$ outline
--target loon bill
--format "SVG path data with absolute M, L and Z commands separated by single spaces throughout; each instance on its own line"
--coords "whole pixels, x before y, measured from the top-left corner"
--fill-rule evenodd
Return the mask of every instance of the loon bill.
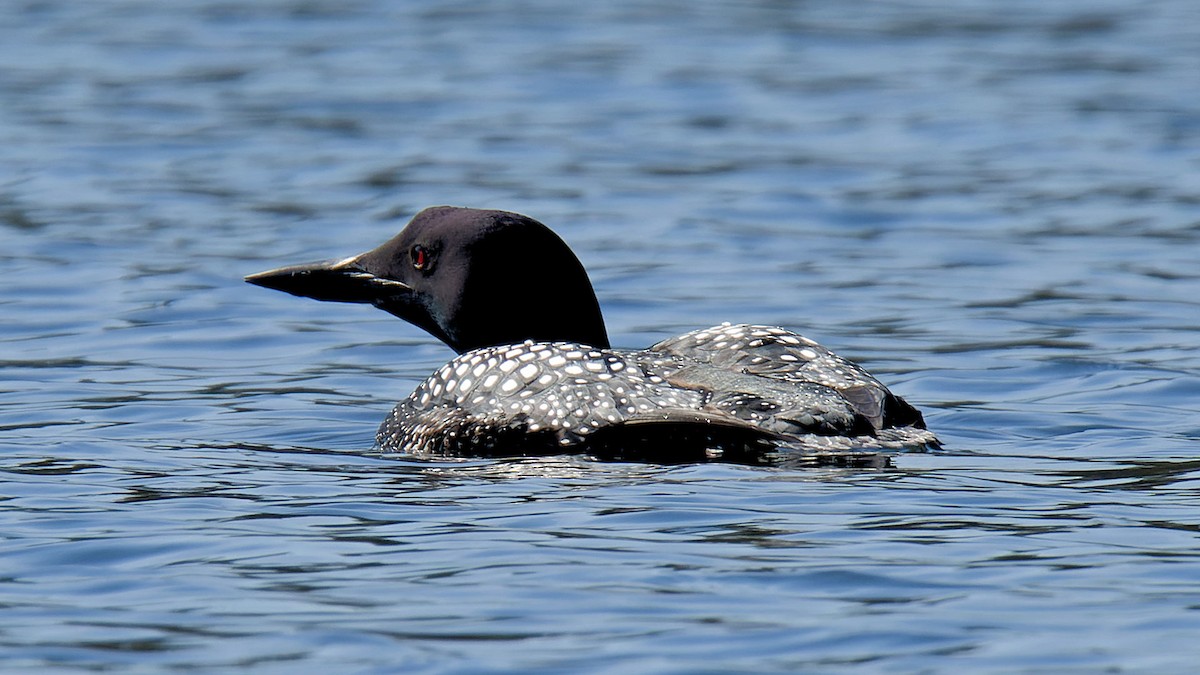
M 857 365 L 802 336 L 778 327 L 724 324 L 671 338 L 642 350 L 612 350 L 595 293 L 581 263 L 561 238 L 540 222 L 522 215 L 502 211 L 442 206 L 421 210 L 400 233 L 372 251 L 340 260 L 283 267 L 245 277 L 249 283 L 319 300 L 372 304 L 429 332 L 459 353 L 395 406 L 376 434 L 381 450 L 425 456 L 524 456 L 578 453 L 604 458 L 658 461 L 700 461 L 711 459 L 757 463 L 788 455 L 870 455 L 881 449 L 937 447 L 937 438 L 925 428 L 922 414 Z

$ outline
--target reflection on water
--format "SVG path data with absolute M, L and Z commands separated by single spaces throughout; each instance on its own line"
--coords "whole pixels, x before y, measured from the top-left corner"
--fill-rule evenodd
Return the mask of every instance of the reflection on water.
M 501 3 L 478 7 L 374 2 L 8 3 L 0 7 L 0 144 L 0 287 L 1 601 L 0 670 L 408 671 L 827 671 L 864 663 L 889 671 L 1046 672 L 1190 672 L 1196 659 L 1198 372 L 1197 181 L 1200 42 L 1193 3 L 909 3 Z M 244 286 L 240 277 L 277 261 L 354 254 L 393 233 L 420 207 L 444 203 L 518 210 L 551 224 L 578 252 L 596 285 L 614 343 L 631 348 L 721 320 L 788 325 L 861 362 L 923 411 L 946 450 L 892 455 L 876 467 L 601 464 L 576 457 L 426 463 L 370 451 L 374 430 L 393 403 L 451 355 L 426 335 L 369 308 L 301 303 Z

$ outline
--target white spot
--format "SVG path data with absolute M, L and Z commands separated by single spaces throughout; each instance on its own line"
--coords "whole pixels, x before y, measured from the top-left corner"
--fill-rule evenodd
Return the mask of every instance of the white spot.
M 559 368 L 566 364 L 566 359 L 561 355 L 556 354 L 547 360 L 547 366 L 554 368 Z
M 535 364 L 529 363 L 519 369 L 518 373 L 521 377 L 527 380 L 531 380 L 536 376 L 540 369 Z
M 500 388 L 502 392 L 506 393 L 510 393 L 516 390 L 520 385 L 518 381 L 512 378 L 508 378 L 501 384 Z

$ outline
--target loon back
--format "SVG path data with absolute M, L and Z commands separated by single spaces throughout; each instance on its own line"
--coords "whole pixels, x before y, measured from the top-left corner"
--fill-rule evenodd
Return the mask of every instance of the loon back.
M 400 234 L 374 250 L 342 260 L 286 267 L 246 277 L 251 283 L 321 300 L 370 303 L 423 328 L 461 354 L 429 377 L 409 397 L 398 403 L 379 429 L 376 442 L 384 450 L 427 456 L 500 456 L 584 453 L 607 458 L 691 461 L 715 458 L 754 463 L 781 450 L 823 453 L 937 445 L 918 411 L 858 366 L 800 335 L 775 327 L 725 324 L 668 339 L 642 351 L 611 350 L 597 300 L 582 265 L 557 235 L 533 219 L 506 212 L 435 206 L 418 214 Z
M 377 444 L 386 451 L 405 451 L 424 456 L 544 455 L 575 451 L 605 458 L 663 461 L 698 461 L 717 458 L 752 463 L 781 448 L 810 453 L 881 450 L 936 444 L 935 436 L 925 430 L 921 414 L 856 365 L 800 336 L 777 327 L 725 324 L 672 338 L 644 350 L 621 351 L 563 342 L 532 342 L 481 349 L 459 356 L 435 372 L 395 407 L 378 431 Z

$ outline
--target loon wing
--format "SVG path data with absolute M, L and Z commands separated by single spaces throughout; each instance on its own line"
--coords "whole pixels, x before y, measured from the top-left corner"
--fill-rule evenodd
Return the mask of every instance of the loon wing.
M 925 440 L 907 435 L 889 438 L 806 435 L 802 436 L 779 435 L 752 423 L 709 412 L 671 409 L 632 417 L 620 423 L 598 429 L 581 444 L 581 450 L 599 459 L 646 461 L 658 463 L 690 463 L 708 460 L 718 460 L 750 465 L 795 466 L 827 466 L 884 468 L 890 465 L 888 456 L 878 451 Z
M 835 392 L 876 430 L 897 426 L 912 426 L 924 429 L 924 423 L 919 412 L 902 399 L 892 394 L 884 385 L 858 365 L 832 352 L 811 339 L 779 327 L 741 324 L 737 325 L 724 324 L 694 331 L 661 342 L 651 347 L 649 351 L 696 360 L 732 372 L 794 385 L 807 383 L 827 388 Z

